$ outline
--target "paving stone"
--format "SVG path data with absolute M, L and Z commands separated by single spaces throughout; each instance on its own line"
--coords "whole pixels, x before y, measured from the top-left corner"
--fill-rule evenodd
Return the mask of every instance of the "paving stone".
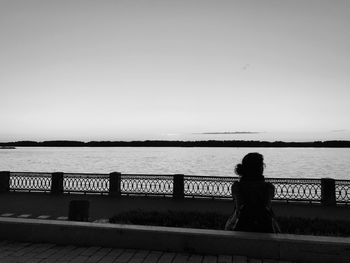
M 22 255 L 23 258 L 31 259 L 33 258 L 32 262 L 33 261 L 36 261 L 44 259 L 43 258 L 39 256 L 44 253 L 44 252 L 50 248 L 51 247 L 46 247 L 38 246 L 38 244 L 35 244 L 33 247 L 33 249 L 29 251 Z
M 61 262 L 64 263 L 79 255 L 80 255 L 87 249 L 89 249 L 86 247 L 78 247 L 70 251 L 61 257 L 57 259 L 57 262 Z
M 42 259 L 37 258 L 33 257 L 29 258 L 25 257 L 23 262 L 28 263 L 40 263 L 40 262 Z
M 230 255 L 219 255 L 218 258 L 218 263 L 232 263 L 232 256 Z
M 17 251 L 27 246 L 29 246 L 32 244 L 30 243 L 13 242 L 8 242 L 7 244 L 2 246 L 2 250 L 3 249 L 6 251 Z
M 233 263 L 247 263 L 247 257 L 243 256 L 233 256 Z
M 192 254 L 189 258 L 187 262 L 190 263 L 202 263 L 203 259 L 203 256 L 201 255 L 196 254 Z
M 144 261 L 145 260 L 141 258 L 137 258 L 133 257 L 127 262 L 130 263 L 143 263 Z M 157 261 L 152 261 L 155 262 Z
M 107 263 L 114 262 L 114 260 L 115 260 L 125 251 L 122 249 L 113 249 L 98 262 L 100 263 Z
M 122 251 L 124 252 L 113 262 L 120 263 L 125 263 L 129 261 L 133 256 L 136 252 L 135 250 L 126 249 L 126 250 Z
M 13 258 L 12 254 L 14 253 L 11 251 L 4 251 L 6 252 L 1 252 L 0 255 L 0 262 L 4 261 L 3 260 L 3 259 L 11 257 Z
M 145 250 L 137 250 L 133 257 L 136 258 L 145 258 L 150 252 L 151 251 Z
M 29 253 L 32 253 L 33 249 L 34 251 L 36 247 L 35 248 L 34 244 L 27 246 L 22 248 L 14 253 L 13 256 L 17 257 L 24 256 Z
M 205 255 L 203 259 L 203 263 L 217 263 L 217 256 L 209 255 Z
M 162 254 L 158 262 L 159 263 L 169 263 L 173 262 L 173 260 L 176 254 L 174 253 L 166 252 Z
M 189 258 L 189 254 L 185 253 L 177 253 L 175 256 L 174 260 L 173 258 L 173 263 L 180 263 L 187 262 L 188 258 Z
M 87 256 L 83 256 L 80 255 L 76 256 L 76 257 L 69 261 L 67 262 L 72 263 L 82 263 L 87 261 L 88 259 L 88 257 Z
M 143 250 L 139 250 L 135 252 L 135 253 L 128 263 L 140 263 L 144 262 L 145 258 L 152 252 L 150 251 Z
M 57 253 L 57 249 L 56 246 L 54 246 L 52 247 L 47 250 L 40 253 L 35 256 L 37 258 L 44 259 L 50 256 L 55 253 Z
M 153 263 L 158 261 L 162 254 L 162 252 L 156 251 L 151 251 L 144 260 L 143 262 L 146 263 Z
M 93 246 L 95 247 L 89 247 L 82 253 L 80 254 L 83 256 L 90 256 L 97 252 L 100 248 L 101 250 L 101 247 Z
M 85 262 L 89 262 L 93 263 L 97 262 L 107 255 L 112 249 L 110 248 L 101 248 L 101 249 L 97 251 L 97 252 L 90 256 L 88 260 Z
M 54 262 L 65 256 L 68 253 L 75 249 L 77 247 L 71 246 L 66 246 L 60 247 L 62 246 L 58 246 L 54 249 L 57 249 L 55 253 L 52 254 L 48 257 L 41 261 L 41 263 L 49 263 Z
M 12 257 L 10 256 L 5 257 L 1 258 L 1 263 L 18 263 L 21 261 L 16 260 Z

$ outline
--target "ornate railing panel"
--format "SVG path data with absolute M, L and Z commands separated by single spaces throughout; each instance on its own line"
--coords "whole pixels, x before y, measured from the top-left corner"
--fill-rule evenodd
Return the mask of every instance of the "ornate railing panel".
M 105 194 L 109 192 L 109 176 L 105 174 L 81 174 L 69 173 L 65 173 L 63 183 L 63 190 L 68 193 L 72 192 L 93 193 L 98 193 Z
M 123 195 L 150 195 L 173 196 L 174 184 L 174 175 L 123 174 L 122 174 L 120 180 L 120 193 Z M 275 187 L 275 200 L 321 202 L 321 179 L 271 178 L 266 177 L 266 181 L 271 182 Z M 188 198 L 203 198 L 226 199 L 231 199 L 231 187 L 234 182 L 238 181 L 238 177 L 219 177 L 191 176 L 185 175 L 183 182 L 184 196 Z M 63 178 L 63 192 L 68 193 L 93 193 L 108 194 L 110 185 L 109 178 L 110 174 L 88 174 L 64 173 Z M 10 172 L 9 187 L 10 191 L 47 192 L 51 192 L 52 182 L 51 173 Z M 335 180 L 335 194 L 337 203 L 350 204 L 350 180 Z
M 336 197 L 336 201 L 340 203 L 350 203 L 350 180 L 336 180 L 335 183 L 335 189 Z
M 275 195 L 274 200 L 281 200 L 302 201 L 321 201 L 321 179 L 295 179 L 287 178 L 289 179 L 279 178 L 266 178 L 266 182 L 271 182 L 275 187 Z
M 223 198 L 232 198 L 231 189 L 232 184 L 236 181 L 238 181 L 238 177 L 216 177 L 194 176 L 184 176 L 184 195 L 188 197 L 200 197 Z
M 142 195 L 156 195 L 171 196 L 173 192 L 173 175 L 157 175 L 127 174 L 123 174 L 121 178 L 121 193 L 124 194 L 131 195 L 135 194 Z
M 21 191 L 46 192 L 50 192 L 51 186 L 51 174 L 49 173 L 41 173 L 19 172 L 12 172 L 10 178 L 9 186 L 11 191 Z

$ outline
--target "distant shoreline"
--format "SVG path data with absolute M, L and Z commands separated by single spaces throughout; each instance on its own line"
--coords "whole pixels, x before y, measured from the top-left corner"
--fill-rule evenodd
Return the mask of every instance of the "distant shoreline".
M 32 141 L 21 141 L 0 143 L 0 146 L 7 147 L 242 147 L 281 148 L 285 147 L 304 148 L 350 148 L 350 141 L 343 141 L 339 140 L 327 141 L 301 142 L 287 142 L 277 141 L 273 142 L 263 141 L 254 141 L 232 140 L 184 141 L 151 140 L 141 141 L 92 141 L 88 142 L 76 141 L 57 140 L 55 141 L 44 141 L 40 142 Z

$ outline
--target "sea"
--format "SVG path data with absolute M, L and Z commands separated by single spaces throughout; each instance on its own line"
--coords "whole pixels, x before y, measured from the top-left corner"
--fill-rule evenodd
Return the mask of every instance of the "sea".
M 277 178 L 329 178 L 350 180 L 350 148 L 208 148 L 154 147 L 27 147 L 18 147 L 14 149 L 0 149 L 0 171 L 25 172 L 55 172 L 78 173 L 102 173 L 119 172 L 127 174 L 178 174 L 208 176 L 235 176 L 234 171 L 235 165 L 241 162 L 242 158 L 249 152 L 258 152 L 263 154 L 266 167 L 264 173 L 266 177 Z

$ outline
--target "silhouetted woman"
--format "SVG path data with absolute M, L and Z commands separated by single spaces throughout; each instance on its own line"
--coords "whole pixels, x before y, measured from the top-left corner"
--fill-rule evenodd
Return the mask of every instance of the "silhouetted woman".
M 239 181 L 234 183 L 232 187 L 232 194 L 235 204 L 235 210 L 233 215 L 228 220 L 225 227 L 226 230 L 231 230 L 253 232 L 258 232 L 271 233 L 280 232 L 277 222 L 275 221 L 271 206 L 271 200 L 274 196 L 275 189 L 273 184 L 266 182 L 263 173 L 265 165 L 263 161 L 263 156 L 258 153 L 250 153 L 243 157 L 242 164 L 236 164 L 235 173 L 240 176 Z

